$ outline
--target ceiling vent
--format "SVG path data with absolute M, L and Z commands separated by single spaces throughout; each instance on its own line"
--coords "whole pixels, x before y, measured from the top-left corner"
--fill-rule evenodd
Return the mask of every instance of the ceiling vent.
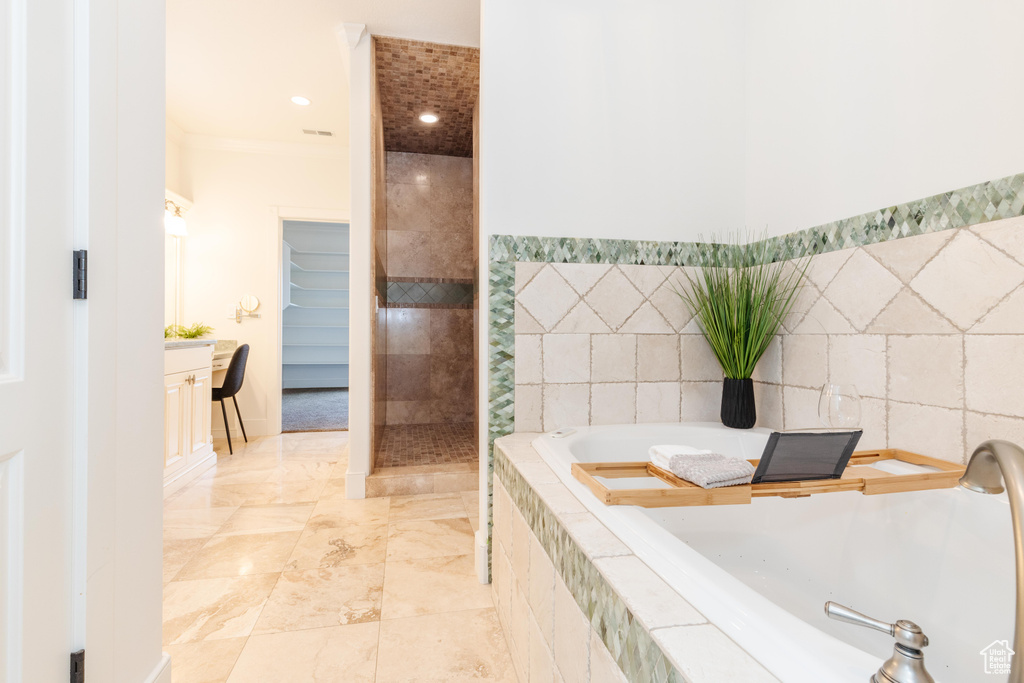
M 303 133 L 307 135 L 324 136 L 329 137 L 333 136 L 333 132 L 329 131 L 318 130 L 310 129 L 303 129 Z

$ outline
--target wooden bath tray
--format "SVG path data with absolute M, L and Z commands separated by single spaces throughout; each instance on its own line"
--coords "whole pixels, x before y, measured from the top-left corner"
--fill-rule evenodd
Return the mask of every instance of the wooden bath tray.
M 584 484 L 606 505 L 634 505 L 651 508 L 662 507 L 749 504 L 753 498 L 772 496 L 788 498 L 845 491 L 859 491 L 866 495 L 939 489 L 955 487 L 965 470 L 963 466 L 922 455 L 896 449 L 854 452 L 841 478 L 816 480 L 751 484 L 710 489 L 703 489 L 647 462 L 572 463 L 572 474 Z M 670 485 L 670 488 L 648 489 L 610 489 L 596 478 L 625 478 L 655 477 Z M 884 460 L 895 460 L 917 465 L 931 466 L 939 471 L 899 475 L 864 466 Z M 748 461 L 756 468 L 760 460 Z

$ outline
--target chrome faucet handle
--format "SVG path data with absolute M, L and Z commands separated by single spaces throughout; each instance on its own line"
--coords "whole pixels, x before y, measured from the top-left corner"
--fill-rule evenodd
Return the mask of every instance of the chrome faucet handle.
M 912 621 L 900 620 L 892 624 L 872 618 L 850 608 L 828 600 L 825 604 L 825 612 L 828 617 L 835 620 L 862 626 L 883 632 L 895 637 L 897 642 L 911 649 L 919 650 L 928 645 L 928 639 L 919 626 Z
M 886 633 L 894 637 L 896 641 L 892 657 L 882 664 L 881 668 L 871 679 L 873 683 L 934 683 L 934 679 L 927 672 L 924 665 L 922 648 L 929 644 L 928 638 L 916 623 L 906 620 L 899 620 L 892 624 L 872 618 L 840 604 L 829 601 L 825 603 L 825 613 L 831 619 L 866 627 Z

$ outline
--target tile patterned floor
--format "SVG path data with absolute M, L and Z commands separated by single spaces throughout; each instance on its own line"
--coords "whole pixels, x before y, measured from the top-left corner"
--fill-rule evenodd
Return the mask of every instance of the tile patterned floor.
M 164 649 L 172 655 L 173 683 L 258 683 L 444 681 L 516 681 L 512 663 L 492 603 L 490 590 L 476 581 L 472 552 L 478 502 L 477 492 L 401 496 L 349 501 L 344 496 L 344 473 L 347 466 L 347 434 L 319 432 L 254 439 L 220 460 L 215 468 L 165 501 L 164 580 Z
M 397 425 L 389 425 L 385 427 L 381 446 L 375 458 L 375 468 L 381 468 L 476 462 L 478 458 L 477 445 L 477 434 L 472 422 L 449 424 Z

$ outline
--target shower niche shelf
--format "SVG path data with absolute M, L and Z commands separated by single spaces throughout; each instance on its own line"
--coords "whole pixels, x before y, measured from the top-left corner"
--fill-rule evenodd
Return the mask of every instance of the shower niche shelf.
M 751 484 L 708 489 L 701 488 L 647 462 L 624 462 L 572 463 L 572 475 L 588 487 L 604 505 L 634 505 L 646 508 L 750 504 L 753 498 L 773 496 L 787 498 L 805 497 L 816 494 L 856 491 L 869 495 L 949 488 L 955 487 L 966 469 L 961 465 L 897 449 L 854 452 L 841 478 Z M 601 479 L 631 479 L 656 478 L 664 485 L 660 488 L 617 488 L 606 485 Z M 888 461 L 896 464 L 896 473 L 870 466 Z M 752 459 L 750 463 L 756 467 L 760 460 Z M 917 470 L 899 474 L 899 469 Z M 917 467 L 900 467 L 898 463 Z

